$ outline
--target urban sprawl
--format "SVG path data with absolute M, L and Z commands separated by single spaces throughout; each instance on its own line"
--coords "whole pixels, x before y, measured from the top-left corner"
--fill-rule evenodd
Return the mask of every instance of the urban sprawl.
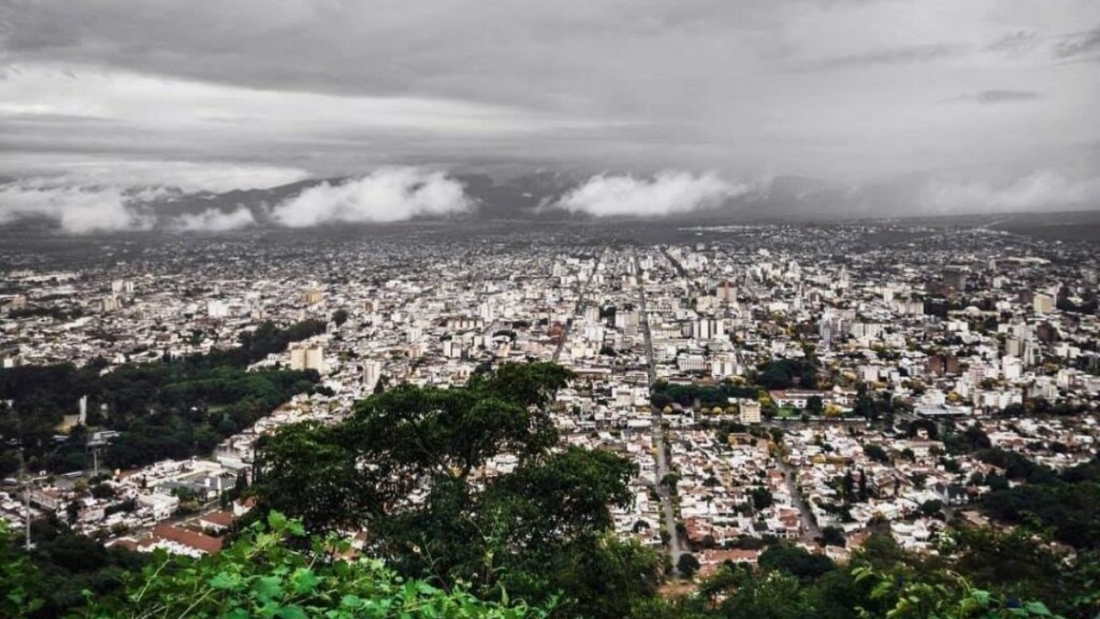
M 413 228 L 332 241 L 249 235 L 144 242 L 124 237 L 87 243 L 98 248 L 62 261 L 38 263 L 33 252 L 5 251 L 0 293 L 0 362 L 5 372 L 64 364 L 95 379 L 125 367 L 172 363 L 268 338 L 276 343 L 244 359 L 243 373 L 289 368 L 309 379 L 258 415 L 196 402 L 194 409 L 214 433 L 159 458 L 155 439 L 136 440 L 142 420 L 112 409 L 112 397 L 80 394 L 34 444 L 21 434 L 14 401 L 0 402 L 4 478 L 0 493 L 0 514 L 14 531 L 49 513 L 108 545 L 197 555 L 219 551 L 223 533 L 249 509 L 248 492 L 260 439 L 300 420 L 338 421 L 369 395 L 403 383 L 450 388 L 501 362 L 555 361 L 575 373 L 570 386 L 556 393 L 553 416 L 567 443 L 617 452 L 638 465 L 633 507 L 614 511 L 617 532 L 676 555 L 695 552 L 705 573 L 725 561 L 754 563 L 762 547 L 756 540 L 788 539 L 841 561 L 877 526 L 909 551 L 936 552 L 936 541 L 952 523 L 998 526 L 974 506 L 992 489 L 1023 483 L 1009 471 L 1015 460 L 992 461 L 981 454 L 1009 452 L 1060 472 L 1094 457 L 1100 372 L 1097 278 L 1100 262 L 1095 246 L 1035 240 L 986 228 L 883 224 L 814 226 L 787 225 L 670 227 L 667 240 L 640 241 L 627 230 L 551 226 L 508 233 L 451 234 Z M 517 462 L 507 455 L 494 458 L 479 475 L 508 472 Z

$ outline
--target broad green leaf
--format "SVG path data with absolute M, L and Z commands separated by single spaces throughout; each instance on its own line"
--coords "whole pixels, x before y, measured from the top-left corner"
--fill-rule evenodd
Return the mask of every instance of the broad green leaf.
M 286 516 L 277 511 L 271 511 L 268 517 L 268 523 L 272 530 L 277 531 L 282 531 L 285 529 L 287 522 Z
M 291 581 L 296 593 L 307 593 L 313 591 L 320 582 L 320 580 L 310 569 L 304 568 L 298 568 L 291 576 Z
M 281 579 L 274 576 L 266 576 L 259 579 L 254 586 L 254 590 L 257 598 L 262 602 L 268 602 L 275 599 L 281 598 L 283 594 Z
M 1050 610 L 1041 602 L 1027 602 L 1024 607 L 1030 614 L 1038 616 L 1053 616 Z
M 275 615 L 284 619 L 308 619 L 308 616 L 302 607 L 298 605 L 291 605 L 281 608 Z
M 341 606 L 349 608 L 358 608 L 364 606 L 364 600 L 356 595 L 351 594 L 341 597 Z
M 209 585 L 215 589 L 226 590 L 236 590 L 242 583 L 241 578 L 236 574 L 232 574 L 225 572 L 220 572 L 209 581 Z

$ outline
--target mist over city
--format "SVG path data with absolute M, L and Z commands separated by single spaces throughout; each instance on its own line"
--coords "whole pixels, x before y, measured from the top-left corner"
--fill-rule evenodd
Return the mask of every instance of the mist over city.
M 1093 0 L 564 0 L 542 3 L 513 0 L 0 0 L 0 618 L 793 619 L 1100 618 L 1100 3 Z

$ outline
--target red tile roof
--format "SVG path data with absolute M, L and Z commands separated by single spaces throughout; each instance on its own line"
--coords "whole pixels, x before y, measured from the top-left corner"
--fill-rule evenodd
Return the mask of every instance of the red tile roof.
M 215 511 L 200 517 L 200 522 L 213 524 L 213 525 L 221 527 L 230 527 L 236 520 L 236 516 L 229 512 L 223 511 Z
M 222 540 L 217 538 L 167 524 L 157 524 L 153 531 L 153 538 L 170 541 L 207 553 L 216 553 L 222 549 Z

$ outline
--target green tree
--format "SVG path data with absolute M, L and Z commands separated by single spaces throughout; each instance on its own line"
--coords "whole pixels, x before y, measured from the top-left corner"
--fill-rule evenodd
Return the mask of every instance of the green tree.
M 745 577 L 740 583 L 734 594 L 730 595 L 721 605 L 721 617 L 728 619 L 801 619 L 814 616 L 814 610 L 808 597 L 808 589 L 793 576 L 782 572 L 772 571 Z
M 684 578 L 691 579 L 699 569 L 700 564 L 697 558 L 692 553 L 685 553 L 680 555 L 676 565 L 677 570 Z
M 771 506 L 773 504 L 774 500 L 772 493 L 765 487 L 755 487 L 750 492 L 750 496 L 753 506 L 756 510 L 761 510 Z
M 864 566 L 853 571 L 858 582 L 869 582 L 875 584 L 868 601 L 887 606 L 885 616 L 891 619 L 952 619 L 959 618 L 998 619 L 1038 617 L 1057 618 L 1043 603 L 1036 601 L 1022 601 L 1014 597 L 1001 597 L 984 590 L 973 587 L 967 579 L 957 575 L 940 582 L 910 580 L 895 574 L 882 574 Z
M 41 575 L 24 552 L 16 549 L 9 534 L 6 521 L 0 520 L 0 593 L 0 617 L 29 617 L 44 606 L 44 601 L 39 592 L 39 586 L 41 582 Z
M 821 529 L 821 544 L 828 546 L 837 546 L 844 547 L 846 544 L 846 538 L 843 529 L 835 526 L 827 526 Z
M 87 618 L 118 618 L 175 617 L 216 618 L 277 617 L 286 619 L 380 617 L 436 618 L 481 617 L 493 619 L 519 619 L 529 617 L 545 617 L 548 609 L 532 608 L 522 602 L 510 603 L 502 590 L 500 603 L 479 601 L 462 586 L 444 590 L 421 580 L 402 580 L 376 560 L 342 558 L 351 545 L 335 537 L 306 539 L 301 525 L 272 511 L 265 526 L 254 524 L 238 541 L 220 553 L 196 560 L 157 552 L 149 566 L 125 579 L 123 591 L 94 600 L 80 615 Z M 288 537 L 302 543 L 283 544 Z
M 943 506 L 942 501 L 935 499 L 931 499 L 923 502 L 919 507 L 921 514 L 928 517 L 934 516 L 942 512 Z
M 864 447 L 864 453 L 873 460 L 884 463 L 889 462 L 889 457 L 886 451 L 882 446 L 875 444 L 866 444 Z
M 548 601 L 555 592 L 564 591 L 560 606 L 573 614 L 594 617 L 615 617 L 611 601 L 621 609 L 631 605 L 596 582 L 620 580 L 627 593 L 649 585 L 659 567 L 653 551 L 608 542 L 613 522 L 608 508 L 627 506 L 633 497 L 627 484 L 637 473 L 635 465 L 610 452 L 560 446 L 548 409 L 556 390 L 565 385 L 571 374 L 556 365 L 536 363 L 526 365 L 504 364 L 494 371 L 475 374 L 465 387 L 444 390 L 403 385 L 364 400 L 344 422 L 331 426 L 305 424 L 284 428 L 261 447 L 256 490 L 261 510 L 279 510 L 301 519 L 309 530 L 325 531 L 340 527 L 368 527 L 372 548 L 404 574 L 435 579 L 443 587 L 464 581 L 486 596 L 500 586 L 533 601 Z M 491 458 L 503 452 L 518 456 L 518 466 L 508 474 L 472 480 Z M 406 500 L 413 492 L 427 492 L 421 503 Z M 578 575 L 591 574 L 592 584 L 578 579 Z M 629 576 L 612 570 L 628 570 Z
M 349 315 L 346 309 L 340 308 L 333 312 L 331 319 L 334 324 L 339 327 L 346 323 L 349 317 Z
M 781 571 L 792 575 L 806 582 L 814 581 L 835 567 L 831 560 L 823 555 L 811 553 L 801 547 L 786 543 L 773 545 L 760 555 L 758 562 L 761 569 L 771 571 Z

